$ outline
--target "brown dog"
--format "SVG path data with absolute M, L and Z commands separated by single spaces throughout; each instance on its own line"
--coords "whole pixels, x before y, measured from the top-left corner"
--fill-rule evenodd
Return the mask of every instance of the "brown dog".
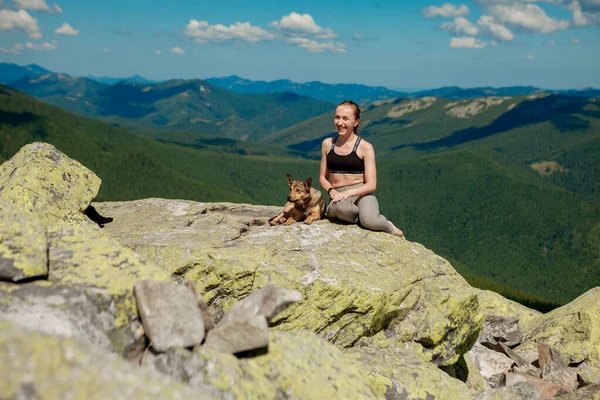
M 304 181 L 296 181 L 287 173 L 287 178 L 290 191 L 288 196 L 288 200 L 284 207 L 283 211 L 278 215 L 269 220 L 270 225 L 284 224 L 289 225 L 295 222 L 304 221 L 305 224 L 309 224 L 314 221 L 322 218 L 325 211 L 325 201 L 320 191 L 312 187 L 312 178 L 309 178 Z

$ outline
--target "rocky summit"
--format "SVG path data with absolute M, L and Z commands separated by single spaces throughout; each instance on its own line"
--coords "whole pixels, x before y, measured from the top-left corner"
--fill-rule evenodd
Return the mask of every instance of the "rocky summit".
M 572 302 L 544 315 L 488 291 L 472 288 L 447 261 L 421 245 L 394 236 L 326 220 L 305 224 L 270 226 L 268 220 L 279 213 L 280 207 L 227 203 L 209 203 L 153 198 L 133 201 L 92 203 L 102 182 L 93 172 L 47 143 L 31 143 L 0 167 L 0 398 L 315 399 L 600 399 L 600 288 L 591 289 Z

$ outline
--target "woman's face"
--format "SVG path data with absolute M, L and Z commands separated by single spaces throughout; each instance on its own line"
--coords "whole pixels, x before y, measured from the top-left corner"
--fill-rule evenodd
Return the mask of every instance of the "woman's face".
M 337 106 L 334 119 L 334 124 L 338 133 L 338 134 L 342 135 L 354 132 L 354 128 L 358 126 L 359 120 L 355 118 L 355 113 L 352 107 L 348 106 Z

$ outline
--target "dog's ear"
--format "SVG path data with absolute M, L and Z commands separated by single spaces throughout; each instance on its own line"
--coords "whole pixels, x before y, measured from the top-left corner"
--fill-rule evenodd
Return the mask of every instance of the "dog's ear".
M 307 179 L 303 182 L 305 187 L 308 189 L 310 189 L 312 186 L 312 178 L 309 178 Z
M 287 174 L 286 174 L 288 182 L 288 184 L 291 188 L 292 183 L 294 182 L 294 178 L 291 175 Z

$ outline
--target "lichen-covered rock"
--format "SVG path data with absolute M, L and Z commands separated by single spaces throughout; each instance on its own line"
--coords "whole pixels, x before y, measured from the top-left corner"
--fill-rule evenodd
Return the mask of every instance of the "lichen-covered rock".
M 22 208 L 33 212 L 45 222 L 53 222 L 63 219 L 68 219 L 74 221 L 81 221 L 85 220 L 81 212 L 86 209 L 98 192 L 101 181 L 95 174 L 77 161 L 70 158 L 50 144 L 36 142 L 25 146 L 9 160 L 0 165 L 0 200 L 13 203 Z
M 426 355 L 417 352 L 404 349 L 380 349 L 354 348 L 346 351 L 345 354 L 349 360 L 360 368 L 368 371 L 367 378 L 376 389 L 379 398 L 415 400 L 419 399 L 436 400 L 446 399 L 450 400 L 459 399 L 473 399 L 476 393 L 460 380 L 451 377 L 431 363 Z
M 31 278 L 47 276 L 48 270 L 47 245 L 44 225 L 38 217 L 31 213 L 21 209 L 11 203 L 0 201 L 0 279 L 15 281 Z
M 82 344 L 74 339 L 50 336 L 20 328 L 6 321 L 0 321 L 0 389 L 0 397 L 9 399 L 13 398 L 86 399 L 212 399 L 208 394 L 193 390 L 150 369 L 138 367 L 113 354 Z
M 75 225 L 60 221 L 48 227 L 47 233 L 49 250 L 49 272 L 48 279 L 52 282 L 93 290 L 103 290 L 115 302 L 116 310 L 116 327 L 120 328 L 131 321 L 138 319 L 133 291 L 133 287 L 136 282 L 143 280 L 151 280 L 162 281 L 171 279 L 168 275 L 154 264 L 140 259 L 139 255 L 104 235 L 100 229 L 90 224 Z
M 111 333 L 116 329 L 115 320 L 115 304 L 108 299 L 102 297 L 102 292 L 88 293 L 75 287 L 69 287 L 46 281 L 36 281 L 24 284 L 17 284 L 0 282 L 0 320 L 7 320 L 18 326 L 49 335 L 72 337 L 82 342 L 90 344 L 106 351 L 113 351 L 113 345 L 111 341 Z M 139 332 L 140 337 L 144 332 Z
M 158 356 L 150 355 L 144 362 L 167 374 L 186 382 L 200 393 L 206 393 L 217 399 L 276 399 L 283 398 L 303 400 L 322 399 L 375 399 L 380 398 L 366 379 L 363 370 L 349 364 L 343 354 L 328 342 L 309 332 L 282 332 L 272 331 L 268 351 L 254 357 L 238 359 L 234 355 L 219 352 L 199 345 L 192 352 L 180 349 L 172 349 Z
M 580 363 L 585 360 L 591 363 L 596 363 L 600 361 L 600 286 L 588 291 L 571 302 L 533 320 L 530 325 L 524 332 L 523 343 L 514 350 L 519 354 L 525 355 L 537 353 L 538 342 L 543 342 L 557 349 L 563 355 L 565 364 Z
M 478 294 L 480 309 L 486 316 L 495 315 L 493 316 L 515 317 L 515 316 L 519 318 L 519 325 L 522 330 L 529 322 L 542 315 L 540 312 L 526 307 L 518 303 L 508 299 L 492 291 L 478 289 L 474 289 Z
M 477 295 L 447 261 L 417 243 L 412 243 L 384 233 L 365 230 L 357 226 L 318 221 L 310 225 L 268 226 L 267 220 L 278 213 L 280 208 L 227 203 L 211 204 L 172 200 L 147 199 L 138 201 L 93 204 L 101 213 L 115 218 L 105 229 L 122 244 L 153 260 L 176 278 L 187 278 L 195 281 L 217 319 L 235 302 L 268 283 L 300 291 L 305 300 L 287 309 L 273 319 L 272 324 L 281 330 L 293 331 L 307 329 L 320 334 L 340 348 L 352 347 L 363 338 L 361 345 L 381 348 L 396 347 L 401 343 L 416 341 L 431 353 L 433 361 L 438 365 L 453 364 L 471 345 L 483 321 L 478 308 Z M 387 335 L 374 337 L 383 330 Z

